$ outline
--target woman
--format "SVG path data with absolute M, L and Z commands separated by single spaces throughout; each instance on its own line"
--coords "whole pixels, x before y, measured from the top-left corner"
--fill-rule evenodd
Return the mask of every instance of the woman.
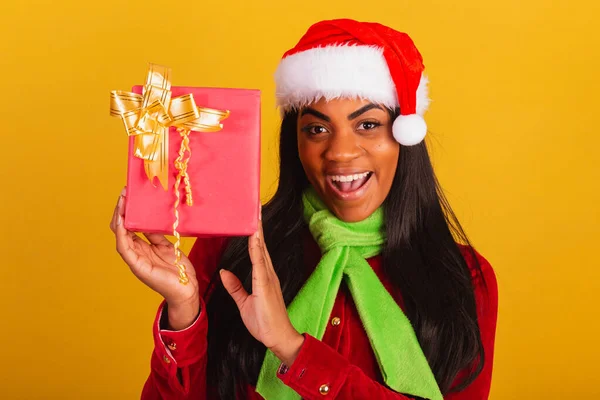
M 421 116 L 429 105 L 421 56 L 408 36 L 382 25 L 337 19 L 314 24 L 295 47 L 286 53 L 276 72 L 277 100 L 283 114 L 280 141 L 280 178 L 277 193 L 263 208 L 263 226 L 250 238 L 198 239 L 184 262 L 190 272 L 190 283 L 185 286 L 178 283 L 178 269 L 172 266 L 172 245 L 164 236 L 146 233 L 147 243 L 122 227 L 124 190 L 111 223 L 119 252 L 138 279 L 164 297 L 154 325 L 155 350 L 152 356 L 152 369 L 143 391 L 142 399 L 319 399 L 323 397 L 346 399 L 486 399 L 490 389 L 497 306 L 497 285 L 490 263 L 473 250 L 438 186 L 424 142 L 426 124 Z

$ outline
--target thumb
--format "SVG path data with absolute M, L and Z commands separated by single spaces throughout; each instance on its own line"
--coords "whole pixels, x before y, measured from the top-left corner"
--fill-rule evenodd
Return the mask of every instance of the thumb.
M 227 270 L 221 269 L 220 272 L 220 276 L 223 284 L 225 288 L 232 298 L 240 311 L 248 296 L 249 296 L 247 292 L 244 288 L 241 282 L 234 274 Z

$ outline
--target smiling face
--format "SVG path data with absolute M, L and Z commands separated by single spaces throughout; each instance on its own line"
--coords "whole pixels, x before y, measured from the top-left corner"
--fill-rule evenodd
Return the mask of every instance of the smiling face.
M 369 216 L 383 203 L 391 188 L 397 165 L 400 147 L 392 135 L 392 121 L 388 110 L 375 104 L 363 100 L 345 99 L 328 100 L 320 100 L 300 110 L 298 120 L 298 146 L 299 156 L 308 180 L 331 211 L 340 219 L 347 222 L 354 222 L 363 220 Z

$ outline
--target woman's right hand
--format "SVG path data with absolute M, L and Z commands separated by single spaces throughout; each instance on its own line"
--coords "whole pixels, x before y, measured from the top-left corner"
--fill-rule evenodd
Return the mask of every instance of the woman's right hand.
M 123 225 L 124 215 L 124 205 L 126 194 L 126 188 L 124 188 L 116 205 L 110 227 L 115 234 L 117 251 L 129 267 L 135 276 L 146 285 L 164 297 L 168 305 L 168 316 L 170 328 L 176 330 L 185 329 L 193 323 L 199 312 L 199 298 L 198 285 L 194 268 L 187 257 L 182 254 L 181 263 L 185 266 L 189 281 L 185 286 L 179 282 L 179 270 L 174 264 L 175 259 L 174 246 L 163 234 L 143 234 L 148 239 L 147 243 L 135 233 L 127 230 Z

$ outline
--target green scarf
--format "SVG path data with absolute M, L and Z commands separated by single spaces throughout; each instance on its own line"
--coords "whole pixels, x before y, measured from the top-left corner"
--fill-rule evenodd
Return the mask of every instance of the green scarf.
M 310 188 L 303 194 L 304 217 L 323 254 L 319 264 L 288 307 L 288 314 L 293 325 L 300 333 L 305 332 L 321 340 L 324 334 L 342 279 L 348 286 L 378 362 L 385 383 L 397 392 L 433 400 L 443 399 L 433 374 L 423 353 L 410 322 L 392 297 L 382 284 L 365 259 L 379 254 L 385 242 L 383 209 L 378 209 L 365 220 L 353 223 L 345 223 L 336 218 L 321 201 L 314 189 Z M 301 397 L 277 378 L 277 371 L 281 363 L 272 352 L 268 350 L 261 369 L 256 391 L 268 400 L 297 400 Z

